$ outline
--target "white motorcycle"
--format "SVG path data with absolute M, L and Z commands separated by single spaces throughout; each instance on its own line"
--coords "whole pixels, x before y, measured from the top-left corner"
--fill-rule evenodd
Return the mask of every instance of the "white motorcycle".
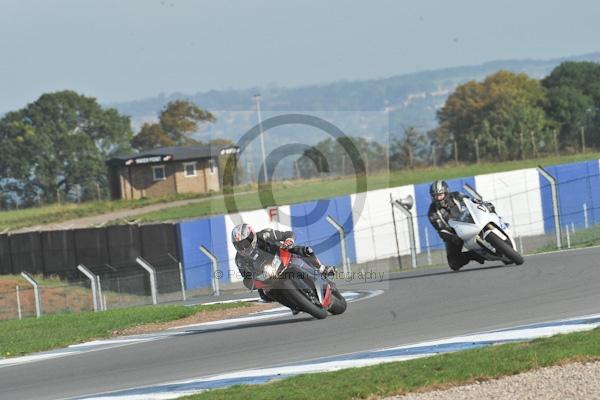
M 494 212 L 490 211 L 479 194 L 469 185 L 464 185 L 465 189 L 473 198 L 466 197 L 452 208 L 450 215 L 449 224 L 463 241 L 466 249 L 476 252 L 487 260 L 496 261 L 501 261 L 507 264 L 521 265 L 524 261 L 523 257 L 517 250 L 516 244 L 509 232 L 508 225 Z

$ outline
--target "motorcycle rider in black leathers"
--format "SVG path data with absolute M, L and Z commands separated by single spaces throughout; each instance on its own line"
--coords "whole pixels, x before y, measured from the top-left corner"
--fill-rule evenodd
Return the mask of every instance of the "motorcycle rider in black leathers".
M 244 223 L 234 227 L 231 236 L 232 241 L 237 251 L 235 261 L 239 271 L 242 275 L 244 285 L 251 290 L 255 289 L 254 282 L 255 266 L 261 266 L 272 258 L 282 248 L 302 257 L 305 261 L 321 274 L 332 274 L 334 271 L 333 267 L 329 267 L 321 264 L 310 246 L 295 246 L 295 234 L 291 231 L 281 231 L 267 228 L 256 233 L 250 225 Z M 259 288 L 259 295 L 265 301 L 276 301 L 291 309 L 296 315 L 298 311 L 277 289 L 272 289 L 266 292 Z
M 459 192 L 450 192 L 446 182 L 438 180 L 432 183 L 430 187 L 430 193 L 432 200 L 428 213 L 429 220 L 438 233 L 441 238 L 445 243 L 448 263 L 451 269 L 457 271 L 471 260 L 478 261 L 481 265 L 485 260 L 482 256 L 475 252 L 471 251 L 462 252 L 463 241 L 449 225 L 448 222 L 452 208 L 457 206 L 463 198 L 468 197 Z M 490 203 L 483 203 L 491 212 L 495 212 L 494 206 Z

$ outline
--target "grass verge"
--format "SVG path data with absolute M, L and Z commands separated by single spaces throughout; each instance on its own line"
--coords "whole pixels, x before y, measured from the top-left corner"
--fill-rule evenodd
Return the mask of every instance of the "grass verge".
M 62 314 L 43 316 L 39 319 L 31 318 L 20 320 L 0 321 L 0 356 L 6 357 L 17 356 L 29 353 L 64 347 L 68 345 L 84 342 L 92 339 L 109 337 L 116 331 L 145 324 L 166 322 L 184 318 L 199 312 L 221 310 L 243 307 L 247 307 L 248 303 L 234 303 L 187 307 L 180 305 L 137 307 L 133 308 L 111 310 L 99 313 L 85 312 L 74 314 Z
M 374 190 L 432 181 L 436 179 L 448 179 L 536 167 L 540 165 L 551 165 L 596 159 L 600 159 L 600 153 L 589 153 L 577 155 L 556 157 L 550 157 L 528 160 L 467 165 L 422 168 L 394 172 L 390 174 L 384 173 L 370 175 L 367 179 L 366 190 Z M 267 206 L 292 204 L 307 201 L 345 195 L 357 192 L 356 179 L 352 176 L 340 178 L 277 182 L 268 190 L 258 190 L 255 186 L 256 192 L 234 195 L 235 201 L 238 211 L 245 211 L 263 208 Z M 184 206 L 170 208 L 144 214 L 137 217 L 145 222 L 156 222 L 194 218 L 231 212 L 227 207 L 223 198 L 205 200 L 204 201 Z M 272 199 L 261 202 L 261 193 L 265 199 Z
M 6 230 L 13 230 L 25 227 L 54 223 L 59 223 L 67 220 L 102 214 L 125 209 L 134 209 L 151 205 L 198 198 L 207 197 L 209 195 L 189 194 L 183 194 L 175 196 L 170 196 L 154 198 L 147 198 L 136 200 L 102 201 L 87 202 L 79 204 L 72 203 L 47 205 L 17 210 L 5 211 L 0 211 L 0 232 Z
M 524 343 L 501 345 L 407 361 L 384 364 L 369 367 L 348 369 L 327 373 L 302 375 L 260 386 L 235 386 L 230 388 L 211 391 L 184 398 L 193 400 L 226 399 L 230 400 L 251 398 L 260 400 L 277 399 L 334 399 L 338 400 L 389 396 L 414 391 L 431 390 L 512 375 L 529 370 L 572 361 L 600 360 L 600 328 L 592 331 L 553 336 Z
M 570 240 L 571 248 L 580 248 L 591 247 L 600 245 L 600 225 L 595 225 L 587 229 L 580 230 L 570 234 Z M 555 241 L 550 241 L 549 243 L 533 251 L 533 253 L 539 253 L 557 250 L 556 243 Z M 562 242 L 563 248 L 567 249 L 567 241 L 565 233 L 563 229 Z

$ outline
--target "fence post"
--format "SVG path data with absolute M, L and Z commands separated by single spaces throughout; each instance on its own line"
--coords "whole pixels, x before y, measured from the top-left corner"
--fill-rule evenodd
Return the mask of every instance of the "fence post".
M 522 238 L 522 236 L 518 236 L 519 243 L 520 247 L 520 250 L 521 254 L 524 254 L 524 248 Z
M 171 258 L 172 260 L 178 264 L 179 273 L 180 285 L 181 285 L 182 301 L 186 301 L 185 283 L 183 269 L 182 263 L 174 257 L 169 253 L 167 253 L 167 256 Z
M 141 266 L 149 273 L 151 289 L 152 301 L 155 306 L 158 302 L 157 295 L 157 289 L 156 274 L 155 270 L 147 261 L 140 257 L 136 257 L 136 262 Z
M 16 285 L 16 289 L 17 305 L 18 319 L 21 320 L 22 318 L 22 314 L 20 298 L 20 292 L 19 285 Z
M 583 204 L 584 222 L 585 229 L 588 229 L 589 227 L 588 212 L 587 208 L 587 204 L 585 203 L 583 203 Z
M 105 297 L 103 296 L 101 284 L 100 277 L 99 275 L 96 275 L 97 286 L 98 292 L 99 306 L 101 311 L 106 311 Z
M 429 238 L 428 229 L 429 228 L 425 227 L 425 242 L 427 254 L 427 259 L 428 265 L 432 265 L 432 260 L 431 255 Z
M 343 270 L 345 276 L 349 276 L 351 271 L 349 265 L 348 261 L 346 245 L 344 228 L 338 222 L 328 215 L 326 218 L 326 220 L 333 228 L 337 230 L 340 238 L 340 248 L 342 260 L 342 264 Z
M 412 268 L 417 268 L 416 245 L 415 234 L 413 222 L 413 217 L 410 211 L 412 209 L 414 202 L 412 195 L 408 195 L 405 199 L 396 200 L 392 203 L 396 207 L 407 217 L 408 223 L 410 246 L 411 254 L 411 258 Z
M 571 247 L 570 233 L 568 225 L 567 224 L 565 228 L 566 232 L 567 248 L 570 249 Z
M 203 245 L 200 246 L 200 251 L 210 259 L 212 267 L 211 268 L 212 273 L 211 274 L 211 284 L 213 291 L 213 296 L 220 296 L 220 288 L 218 268 L 218 261 L 216 257 Z
M 98 310 L 98 298 L 97 283 L 96 276 L 87 268 L 83 265 L 81 264 L 77 266 L 77 269 L 89 279 L 91 283 L 93 306 L 94 311 L 97 312 Z
M 30 274 L 24 271 L 22 273 L 21 271 L 21 276 L 27 280 L 33 287 L 34 289 L 34 293 L 36 312 L 36 317 L 39 318 L 42 314 L 42 309 L 40 291 L 38 283 L 36 282 Z
M 397 226 L 396 222 L 395 213 L 395 209 L 393 205 L 393 203 L 394 203 L 392 194 L 390 192 L 390 204 L 393 206 L 391 207 L 392 213 L 392 217 L 394 229 L 396 247 L 397 253 L 397 257 L 399 265 L 399 268 L 402 269 L 402 263 L 398 238 Z
M 562 250 L 561 228 L 560 221 L 560 213 L 559 200 L 557 186 L 557 180 L 550 174 L 541 166 L 538 166 L 538 172 L 550 183 L 553 209 L 556 240 L 557 248 Z

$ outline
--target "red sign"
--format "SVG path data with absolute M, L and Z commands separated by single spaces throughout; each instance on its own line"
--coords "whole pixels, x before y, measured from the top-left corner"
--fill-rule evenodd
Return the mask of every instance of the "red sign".
M 269 216 L 270 222 L 279 222 L 278 207 L 268 207 L 267 210 L 267 212 Z

